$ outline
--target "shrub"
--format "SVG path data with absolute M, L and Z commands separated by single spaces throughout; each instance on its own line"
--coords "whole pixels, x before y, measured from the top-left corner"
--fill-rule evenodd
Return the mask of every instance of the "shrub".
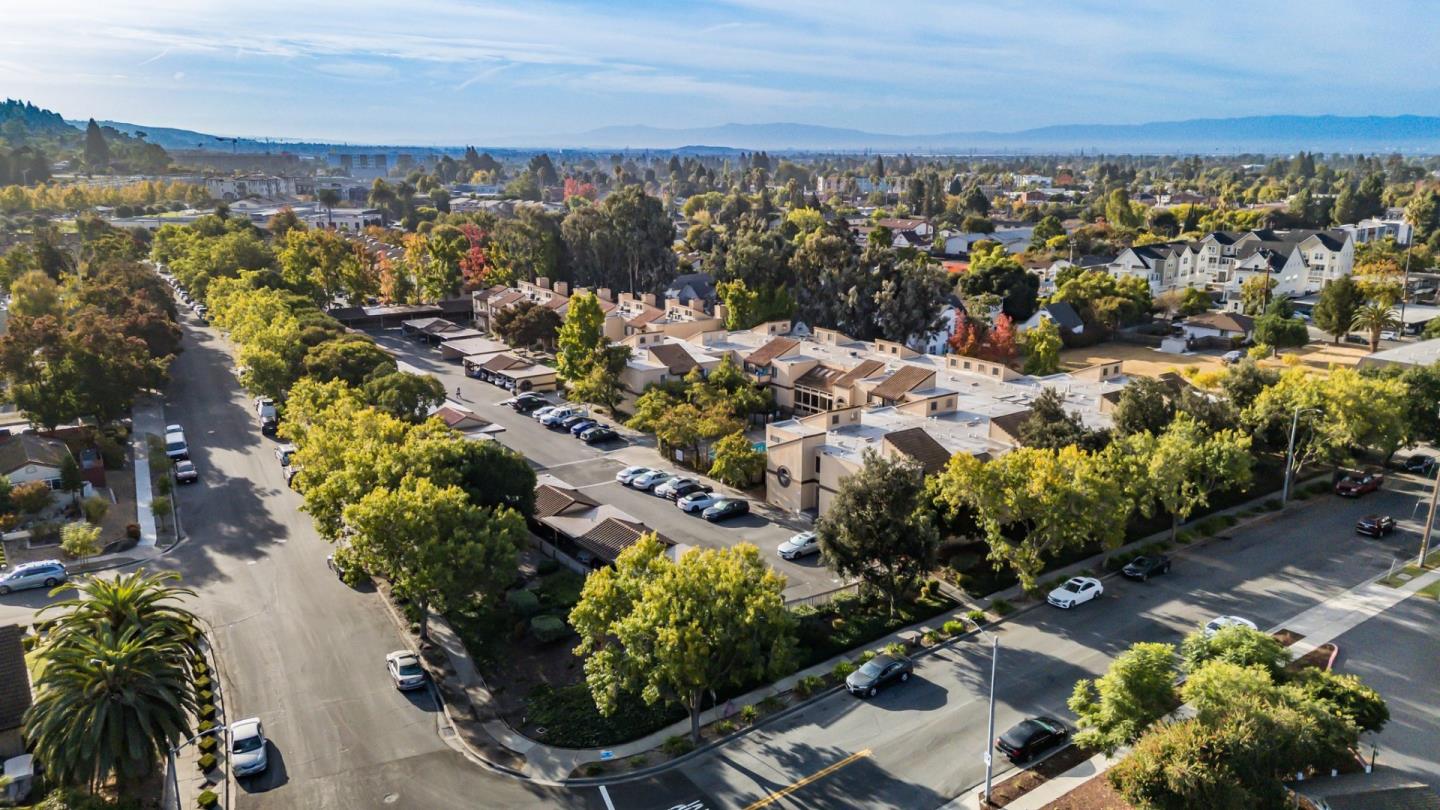
M 931 578 L 926 581 L 922 586 L 920 590 L 919 597 L 926 600 L 933 599 L 939 590 L 940 584 L 937 579 Z
M 662 750 L 668 755 L 673 757 L 682 755 L 693 750 L 694 744 L 688 736 L 682 735 L 674 735 L 667 738 L 662 745 Z
M 959 620 L 948 620 L 942 626 L 942 632 L 948 636 L 957 636 L 963 634 L 967 629 L 965 623 Z M 977 614 L 980 611 L 970 611 Z
M 125 527 L 125 534 L 129 539 L 136 540 L 140 539 L 141 535 L 141 530 L 139 524 L 131 523 Z
M 195 678 L 194 683 L 194 687 L 198 690 L 204 690 L 211 686 L 212 681 L 208 675 L 201 675 Z
M 738 728 L 734 721 L 728 719 L 724 719 L 714 723 L 713 728 L 716 734 L 720 736 L 731 734 Z
M 100 541 L 100 527 L 89 523 L 77 521 L 65 525 L 61 531 L 61 550 L 72 558 L 81 559 L 94 556 L 100 552 L 102 548 Z
M 739 713 L 739 717 L 741 722 L 747 725 L 753 725 L 759 717 L 759 709 L 754 705 L 747 705 L 742 707 Z
M 800 678 L 795 685 L 795 690 L 796 694 L 803 698 L 808 697 L 822 689 L 825 684 L 824 679 L 817 675 L 808 675 Z
M 846 625 L 846 621 L 843 617 L 837 616 L 831 620 L 830 624 L 831 628 L 837 632 L 843 630 Z
M 216 714 L 216 707 L 212 704 L 203 704 L 199 710 L 199 717 L 203 720 L 210 720 L 214 718 Z
M 215 737 L 211 736 L 207 736 L 200 739 L 197 744 L 198 749 L 204 753 L 210 753 L 215 749 L 218 743 Z
M 11 501 L 20 512 L 30 514 L 38 513 L 50 505 L 53 500 L 53 492 L 48 483 L 43 481 L 31 481 L 14 486 L 11 492 Z
M 604 766 L 597 762 L 588 763 L 584 768 L 584 772 L 586 776 L 594 777 L 601 775 L 604 771 Z
M 197 803 L 200 808 L 213 808 L 219 803 L 219 796 L 212 790 L 207 789 L 201 792 L 197 798 Z
M 906 654 L 906 644 L 899 642 L 893 642 L 886 645 L 882 648 L 883 653 L 895 656 L 902 656 Z
M 877 655 L 877 652 L 873 650 L 866 650 L 861 652 L 856 662 L 861 665 L 867 663 Z
M 7 512 L 0 516 L 0 531 L 9 532 L 19 525 L 21 519 L 19 515 L 13 512 Z
M 536 640 L 543 644 L 556 641 L 568 635 L 570 631 L 569 627 L 564 620 L 558 617 L 549 615 L 534 616 L 530 621 L 530 629 Z
M 809 604 L 800 604 L 791 609 L 791 614 L 797 618 L 805 618 L 817 615 L 819 611 L 815 605 Z
M 644 767 L 648 762 L 648 757 L 643 754 L 633 756 L 629 760 L 629 766 L 633 769 L 638 769 Z
M 26 635 L 22 637 L 22 646 L 25 652 L 30 652 L 34 650 L 39 641 L 38 636 L 30 635 Z
M 518 589 L 507 592 L 505 598 L 506 603 L 510 610 L 518 616 L 529 617 L 538 612 L 540 608 L 539 599 L 531 590 Z
M 535 590 L 541 606 L 547 610 L 563 609 L 567 611 L 578 603 L 584 583 L 584 577 L 565 569 L 546 576 Z
M 852 662 L 843 660 L 838 662 L 833 666 L 831 674 L 838 681 L 842 681 L 856 670 L 857 666 Z
M 215 722 L 211 720 L 202 720 L 197 726 L 197 733 L 203 733 L 214 729 L 216 726 Z
M 560 565 L 558 561 L 550 558 L 543 558 L 537 565 L 537 573 L 542 576 L 552 573 L 560 569 Z
M 214 768 L 217 762 L 216 756 L 211 753 L 206 753 L 200 757 L 197 764 L 200 770 L 208 772 Z
M 110 505 L 109 501 L 99 495 L 93 495 L 81 501 L 82 511 L 86 521 L 97 525 L 101 523 L 108 511 Z
M 995 599 L 991 605 L 991 609 L 999 616 L 1005 616 L 1014 611 L 1014 607 L 1007 600 L 1001 599 Z
M 770 695 L 761 700 L 759 704 L 760 709 L 768 714 L 773 713 L 783 708 L 785 704 L 781 698 L 775 695 Z
M 921 638 L 921 642 L 923 646 L 930 647 L 939 643 L 942 639 L 940 633 L 935 631 L 926 631 Z
M 983 610 L 977 609 L 972 609 L 965 614 L 967 619 L 978 626 L 982 625 L 987 622 L 987 615 Z

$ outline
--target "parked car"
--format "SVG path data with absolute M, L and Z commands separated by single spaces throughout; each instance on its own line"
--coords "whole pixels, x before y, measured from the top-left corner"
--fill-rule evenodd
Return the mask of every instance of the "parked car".
M 581 440 L 589 444 L 596 444 L 611 441 L 618 438 L 618 434 L 612 429 L 607 426 L 601 425 L 595 425 L 584 431 L 580 436 Z
M 1209 621 L 1204 628 L 1204 635 L 1207 637 L 1212 636 L 1223 628 L 1233 626 L 1242 626 L 1254 630 L 1258 630 L 1257 625 L 1253 621 L 1237 616 L 1220 616 Z
M 577 412 L 555 421 L 551 427 L 555 427 L 565 431 L 569 431 L 576 425 L 583 423 L 593 423 L 593 420 L 583 413 Z
M 1047 602 L 1054 606 L 1067 609 L 1092 600 L 1103 594 L 1103 586 L 1099 580 L 1092 577 L 1072 577 L 1059 587 L 1051 591 L 1047 596 Z
M 1042 716 L 1024 720 L 1012 727 L 995 740 L 995 747 L 1013 761 L 1018 763 L 1027 761 L 1035 755 L 1064 741 L 1068 736 L 1068 730 L 1062 722 L 1052 717 Z
M 237 777 L 254 775 L 264 772 L 268 766 L 267 743 L 260 720 L 256 718 L 248 718 L 233 723 L 230 727 L 231 751 L 230 750 L 231 772 Z
M 713 506 L 721 500 L 719 496 L 711 492 L 698 491 L 677 499 L 677 507 L 687 513 L 702 513 L 707 509 Z
M 59 560 L 46 560 L 19 564 L 8 571 L 0 572 L 0 595 L 5 595 L 15 591 L 41 587 L 52 588 L 68 580 L 68 573 L 64 565 Z
M 1228 365 L 1240 362 L 1245 357 L 1244 353 L 1238 350 L 1233 350 L 1225 353 L 1221 356 L 1221 360 L 1224 365 Z
M 189 460 L 183 460 L 176 463 L 174 468 L 174 472 L 177 483 L 185 484 L 188 483 L 194 483 L 198 481 L 198 471 L 193 462 Z
M 515 411 L 526 414 L 531 413 L 536 410 L 549 404 L 547 400 L 540 394 L 532 392 L 527 392 L 506 401 Z
M 1431 456 L 1418 454 L 1413 455 L 1406 459 L 1402 466 L 1405 471 L 1428 476 L 1433 471 L 1435 464 L 1435 459 Z
M 586 417 L 570 425 L 568 429 L 572 436 L 578 437 L 590 428 L 595 426 L 599 423 L 592 418 Z
M 423 687 L 426 682 L 426 672 L 421 666 L 418 656 L 413 652 L 405 650 L 388 653 L 386 657 L 386 663 L 387 669 L 397 689 L 404 691 Z
M 1122 568 L 1122 573 L 1125 577 L 1142 581 L 1146 580 L 1151 576 L 1170 573 L 1171 561 L 1167 555 L 1142 555 L 1134 559 Z
M 780 544 L 777 550 L 780 557 L 787 560 L 792 560 L 818 553 L 820 549 L 816 532 L 812 531 L 806 531 L 795 534 Z
M 864 697 L 874 697 L 879 689 L 894 683 L 908 681 L 914 669 L 913 662 L 908 657 L 901 655 L 882 654 L 876 656 L 848 675 L 845 682 L 846 690 L 852 694 Z
M 303 468 L 299 465 L 291 465 L 282 468 L 282 473 L 287 487 L 299 489 L 295 482 L 296 476 Z
M 1364 494 L 1378 490 L 1382 484 L 1383 476 L 1377 473 L 1349 474 L 1335 484 L 1335 494 L 1346 497 L 1359 497 Z
M 290 465 L 293 455 L 297 452 L 298 448 L 293 444 L 286 443 L 276 447 L 273 452 L 282 467 Z
M 676 476 L 663 470 L 653 469 L 645 473 L 633 477 L 628 484 L 631 488 L 643 491 L 648 491 Z
M 1396 524 L 1394 518 L 1388 515 L 1372 514 L 1361 518 L 1356 524 L 1355 529 L 1357 533 L 1377 537 L 1382 537 L 1394 531 Z
M 716 522 L 747 514 L 750 509 L 748 501 L 740 499 L 722 499 L 702 511 L 702 516 L 706 521 Z
M 278 418 L 274 417 L 261 418 L 260 426 L 262 435 L 269 436 L 275 436 L 278 432 Z
M 268 418 L 276 418 L 277 413 L 274 401 L 266 397 L 261 397 L 256 399 L 255 404 L 255 408 L 257 416 L 262 422 Z
M 676 501 L 688 495 L 698 492 L 711 492 L 713 487 L 694 481 L 690 481 L 671 488 L 666 497 L 672 500 Z
M 655 487 L 652 491 L 655 495 L 666 498 L 670 500 L 674 500 L 678 497 L 675 493 L 678 488 L 693 484 L 698 485 L 698 482 L 693 479 L 680 477 L 675 477 Z
M 540 419 L 540 423 L 548 428 L 556 428 L 560 426 L 563 421 L 579 414 L 579 410 L 571 407 L 558 407 L 548 413 Z
M 188 446 L 183 431 L 178 430 L 171 431 L 167 429 L 165 440 L 166 455 L 173 460 L 183 460 L 189 458 Z M 169 426 L 177 428 L 179 426 Z
M 616 474 L 615 480 L 621 484 L 629 485 L 633 479 L 641 475 L 653 472 L 652 468 L 641 466 L 631 466 L 623 469 Z

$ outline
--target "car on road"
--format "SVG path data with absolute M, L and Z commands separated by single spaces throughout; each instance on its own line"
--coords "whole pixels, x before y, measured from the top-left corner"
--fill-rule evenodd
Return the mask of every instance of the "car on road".
M 0 572 L 0 595 L 8 594 L 14 591 L 43 587 L 52 588 L 68 580 L 68 573 L 64 565 L 59 560 L 46 560 L 19 564 L 8 571 Z
M 1345 497 L 1359 497 L 1364 494 L 1379 490 L 1384 477 L 1377 473 L 1353 473 L 1346 476 L 1335 484 L 1335 494 Z
M 1433 456 L 1419 454 L 1413 455 L 1406 459 L 1401 467 L 1407 472 L 1424 475 L 1428 475 L 1433 471 L 1435 464 L 1435 460 Z
M 1382 537 L 1394 531 L 1396 523 L 1391 515 L 1371 514 L 1363 517 L 1356 523 L 1355 529 L 1357 533 L 1377 537 Z
M 875 656 L 846 677 L 845 684 L 847 691 L 854 695 L 865 697 L 874 697 L 880 689 L 894 683 L 908 681 L 914 670 L 913 661 L 907 656 L 887 654 Z
M 1062 722 L 1052 717 L 1040 716 L 1024 720 L 1012 727 L 997 738 L 994 746 L 1014 762 L 1026 762 L 1036 754 L 1055 746 L 1064 741 L 1068 736 L 1068 729 Z
M 1204 635 L 1207 637 L 1212 636 L 1226 627 L 1236 626 L 1247 627 L 1252 630 L 1258 630 L 1257 625 L 1251 620 L 1236 616 L 1227 615 L 1214 618 L 1207 623 L 1204 628 Z
M 580 434 L 581 440 L 588 444 L 596 444 L 611 441 L 618 438 L 618 434 L 612 429 L 607 426 L 597 424 L 589 428 Z
M 1125 577 L 1142 581 L 1148 580 L 1149 577 L 1169 573 L 1171 568 L 1171 559 L 1166 555 L 1142 555 L 1132 560 L 1122 568 L 1122 573 Z
M 677 499 L 676 505 L 685 513 L 702 513 L 720 501 L 720 497 L 712 492 L 698 491 Z
M 641 475 L 653 472 L 653 469 L 645 466 L 631 466 L 623 469 L 616 474 L 615 480 L 622 484 L 629 485 L 633 479 Z
M 696 481 L 689 481 L 669 488 L 666 497 L 670 500 L 677 501 L 681 498 L 694 493 L 701 492 L 711 492 L 713 488 L 708 485 L 702 484 Z
M 676 477 L 664 470 L 652 469 L 647 472 L 637 475 L 628 482 L 629 487 L 642 491 L 649 491 L 655 487 Z
M 264 772 L 268 766 L 267 743 L 259 718 L 253 717 L 237 721 L 230 726 L 230 756 L 232 773 L 237 777 L 255 775 Z
M 165 438 L 165 445 L 166 455 L 173 460 L 183 460 L 189 458 L 189 449 L 183 430 L 180 430 L 178 425 L 168 426 Z
M 1230 365 L 1240 362 L 1244 357 L 1244 353 L 1237 350 L 1233 350 L 1225 353 L 1221 356 L 1221 360 L 1224 365 Z
M 804 531 L 792 536 L 778 546 L 777 552 L 782 559 L 792 560 L 819 553 L 820 549 L 817 532 L 811 531 Z
M 418 656 L 412 651 L 402 650 L 389 653 L 386 657 L 386 667 L 397 689 L 404 691 L 423 687 L 426 682 L 426 672 L 421 666 Z
M 174 467 L 174 473 L 176 481 L 181 484 L 194 483 L 198 481 L 198 471 L 193 462 L 189 460 L 183 460 L 176 463 Z
M 572 436 L 578 437 L 590 428 L 595 426 L 599 423 L 592 418 L 586 417 L 570 425 L 568 429 Z
M 299 449 L 293 444 L 287 444 L 276 447 L 273 452 L 282 467 L 290 465 L 293 456 Z
M 1047 596 L 1047 602 L 1053 606 L 1068 609 L 1099 597 L 1103 592 L 1103 586 L 1099 580 L 1092 577 L 1072 577 L 1059 587 L 1051 591 Z
M 748 501 L 741 499 L 721 499 L 701 512 L 703 518 L 710 522 L 717 522 L 744 515 L 749 513 L 750 509 Z
M 677 477 L 656 486 L 653 490 L 653 494 L 671 500 L 675 500 L 681 496 L 676 494 L 677 490 L 681 488 L 687 488 L 693 485 L 700 487 L 699 481 L 689 478 Z M 693 487 L 688 491 L 696 491 Z

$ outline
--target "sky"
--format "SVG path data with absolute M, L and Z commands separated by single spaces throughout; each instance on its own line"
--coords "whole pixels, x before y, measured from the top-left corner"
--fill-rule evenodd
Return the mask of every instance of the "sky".
M 501 145 L 616 125 L 699 127 L 731 123 L 797 122 L 897 134 L 1017 129 L 1066 123 L 1124 123 L 1265 114 L 1433 114 L 1440 99 L 1440 41 L 1434 0 L 1211 0 L 1197 3 L 1166 0 L 717 0 L 711 2 L 502 0 L 0 0 L 0 96 L 25 99 L 66 116 L 185 128 L 216 134 L 372 143 Z

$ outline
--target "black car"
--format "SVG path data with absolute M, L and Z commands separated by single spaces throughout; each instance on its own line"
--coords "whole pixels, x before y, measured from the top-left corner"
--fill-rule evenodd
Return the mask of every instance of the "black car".
M 269 436 L 273 436 L 277 435 L 278 429 L 278 420 L 274 417 L 266 417 L 260 424 L 262 435 Z
M 747 500 L 733 499 L 723 499 L 702 511 L 703 518 L 710 522 L 716 522 L 737 516 L 748 514 L 749 510 L 749 504 Z
M 1412 455 L 1402 464 L 1404 471 L 1425 475 L 1431 474 L 1435 464 L 1435 459 L 1427 455 Z
M 1394 531 L 1396 524 L 1394 518 L 1388 515 L 1370 514 L 1357 521 L 1355 528 L 1357 533 L 1375 537 L 1382 537 Z
M 677 501 L 681 498 L 696 492 L 710 492 L 714 488 L 694 481 L 687 481 L 667 491 L 666 497 L 670 500 Z
M 847 677 L 845 683 L 846 688 L 851 694 L 867 697 L 874 697 L 879 689 L 893 683 L 908 681 L 915 668 L 911 659 L 902 655 L 881 654 L 871 659 Z
M 546 405 L 550 404 L 544 397 L 537 394 L 529 393 L 525 393 L 514 399 L 511 404 L 512 408 L 516 411 L 523 414 L 528 414 Z
M 614 430 L 606 426 L 598 425 L 589 428 L 580 434 L 580 439 L 588 444 L 595 444 L 614 440 L 618 435 Z
M 1054 718 L 1041 716 L 1024 720 L 1002 734 L 995 742 L 996 748 L 1016 763 L 1027 761 L 1038 753 L 1062 742 L 1068 737 L 1068 730 L 1064 724 Z
M 1169 573 L 1171 566 L 1171 561 L 1169 557 L 1164 555 L 1142 555 L 1134 559 L 1122 568 L 1122 574 L 1128 578 L 1144 581 L 1152 576 Z

